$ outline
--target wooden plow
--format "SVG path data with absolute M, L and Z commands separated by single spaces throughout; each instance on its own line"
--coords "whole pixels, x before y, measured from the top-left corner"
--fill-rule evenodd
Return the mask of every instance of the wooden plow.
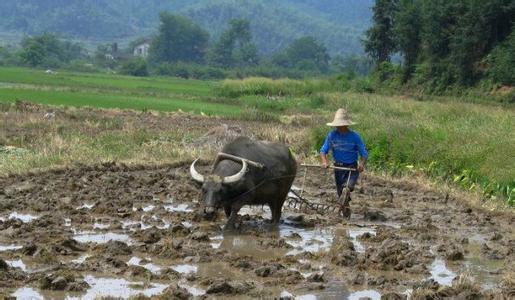
M 329 213 L 336 213 L 344 217 L 349 218 L 351 213 L 348 204 L 350 197 L 350 191 L 347 187 L 350 181 L 350 171 L 348 177 L 346 186 L 343 190 L 341 195 L 334 203 L 321 203 L 310 201 L 303 197 L 307 175 L 308 168 L 324 168 L 323 166 L 310 164 L 301 164 L 304 168 L 304 172 L 300 194 L 292 189 L 290 191 L 286 201 L 286 205 L 291 208 L 303 211 L 313 211 L 320 214 Z M 356 169 L 350 168 L 331 166 L 326 167 L 335 170 L 357 171 Z

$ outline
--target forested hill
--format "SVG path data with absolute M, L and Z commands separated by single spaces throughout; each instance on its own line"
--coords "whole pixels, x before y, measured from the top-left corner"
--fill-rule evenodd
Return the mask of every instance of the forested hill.
M 190 17 L 209 31 L 213 37 L 217 37 L 226 27 L 229 20 L 235 18 L 246 18 L 250 20 L 255 40 L 259 50 L 263 53 L 270 53 L 285 46 L 296 38 L 310 34 L 325 44 L 331 53 L 349 54 L 362 52 L 360 41 L 363 33 L 370 24 L 372 0 L 188 0 L 83 0 L 1 0 L 0 5 L 0 32 L 24 34 L 36 34 L 44 32 L 53 32 L 65 37 L 75 38 L 87 41 L 100 41 L 111 42 L 120 39 L 130 39 L 153 34 L 157 29 L 160 12 L 165 10 Z

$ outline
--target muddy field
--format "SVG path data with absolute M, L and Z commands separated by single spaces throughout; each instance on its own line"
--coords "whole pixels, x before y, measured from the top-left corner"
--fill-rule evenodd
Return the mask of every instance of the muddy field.
M 215 220 L 205 220 L 200 212 L 199 187 L 189 177 L 189 158 L 179 163 L 154 167 L 117 164 L 78 165 L 31 174 L 0 177 L 0 296 L 30 299 L 161 297 L 167 299 L 210 298 L 221 299 L 272 298 L 293 299 L 401 299 L 411 296 L 416 299 L 459 298 L 514 298 L 515 293 L 515 218 L 512 213 L 490 212 L 467 206 L 467 201 L 409 182 L 388 180 L 365 173 L 351 203 L 353 214 L 350 220 L 342 220 L 334 212 L 314 211 L 305 205 L 295 207 L 295 195 L 283 209 L 282 222 L 278 228 L 269 226 L 270 213 L 267 207 L 244 207 L 240 213 L 237 232 L 223 234 L 225 219 L 222 212 Z M 175 114 L 155 116 L 137 113 L 84 110 L 79 112 L 57 111 L 52 126 L 27 126 L 24 120 L 41 120 L 46 109 L 31 105 L 1 115 L 9 125 L 1 137 L 7 142 L 23 134 L 28 141 L 33 136 L 50 135 L 59 128 L 80 128 L 81 134 L 94 137 L 105 131 L 121 131 L 141 128 L 159 135 L 164 131 L 193 132 L 202 137 L 191 140 L 190 147 L 216 148 L 235 135 L 253 133 L 259 138 L 281 139 L 281 132 L 294 132 L 289 137 L 299 151 L 302 147 L 301 131 L 294 129 L 301 123 L 269 124 Z M 333 178 L 324 170 L 309 169 L 304 183 L 304 171 L 301 167 L 294 188 L 312 203 L 331 204 L 334 199 Z M 123 121 L 124 126 L 102 127 L 91 121 L 92 117 Z M 208 172 L 209 161 L 204 161 L 201 171 Z
M 337 299 L 382 298 L 401 299 L 407 295 L 432 297 L 455 296 L 515 297 L 514 282 L 515 237 L 513 217 L 489 214 L 463 205 L 461 201 L 408 183 L 387 181 L 370 175 L 364 177 L 351 202 L 353 217 L 346 222 L 332 213 L 318 213 L 287 207 L 283 208 L 283 223 L 276 229 L 266 223 L 270 217 L 267 207 L 244 208 L 240 213 L 239 230 L 231 234 L 224 234 L 221 228 L 225 221 L 223 214 L 213 221 L 203 219 L 198 201 L 199 189 L 189 178 L 188 162 L 154 168 L 109 164 L 52 171 L 40 174 L 0 178 L 0 290 L 4 296 L 12 295 L 21 299 L 79 297 L 90 299 L 104 296 L 129 297 L 140 295 L 184 298 L 201 297 L 224 299 L 254 298 Z M 313 201 L 330 203 L 333 191 L 331 177 L 314 170 L 309 170 L 303 196 Z M 294 184 L 302 187 L 302 175 Z

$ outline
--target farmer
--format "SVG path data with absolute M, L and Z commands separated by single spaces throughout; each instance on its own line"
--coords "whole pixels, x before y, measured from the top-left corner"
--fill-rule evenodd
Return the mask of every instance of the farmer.
M 352 120 L 348 112 L 344 109 L 338 109 L 332 122 L 326 124 L 335 128 L 327 136 L 320 150 L 320 156 L 323 167 L 328 168 L 329 166 L 327 155 L 332 149 L 332 155 L 335 161 L 334 166 L 356 169 L 358 171 L 339 170 L 335 169 L 335 178 L 338 198 L 341 196 L 343 189 L 347 183 L 349 175 L 350 177 L 348 188 L 352 192 L 359 176 L 359 173 L 364 171 L 365 166 L 368 154 L 363 141 L 359 134 L 348 127 L 355 124 Z M 344 200 L 347 205 L 350 200 L 350 195 L 349 198 Z M 359 153 L 359 162 L 358 160 Z

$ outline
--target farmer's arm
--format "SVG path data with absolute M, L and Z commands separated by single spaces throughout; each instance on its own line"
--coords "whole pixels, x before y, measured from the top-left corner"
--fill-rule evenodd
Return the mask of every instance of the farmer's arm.
M 358 170 L 359 172 L 363 172 L 365 168 L 366 162 L 368 158 L 368 152 L 362 139 L 358 135 L 358 140 L 357 144 L 358 146 L 358 150 L 360 157 L 358 165 Z
M 326 168 L 329 166 L 329 163 L 327 159 L 327 155 L 329 151 L 330 147 L 330 134 L 328 134 L 320 150 L 320 156 L 322 165 Z

